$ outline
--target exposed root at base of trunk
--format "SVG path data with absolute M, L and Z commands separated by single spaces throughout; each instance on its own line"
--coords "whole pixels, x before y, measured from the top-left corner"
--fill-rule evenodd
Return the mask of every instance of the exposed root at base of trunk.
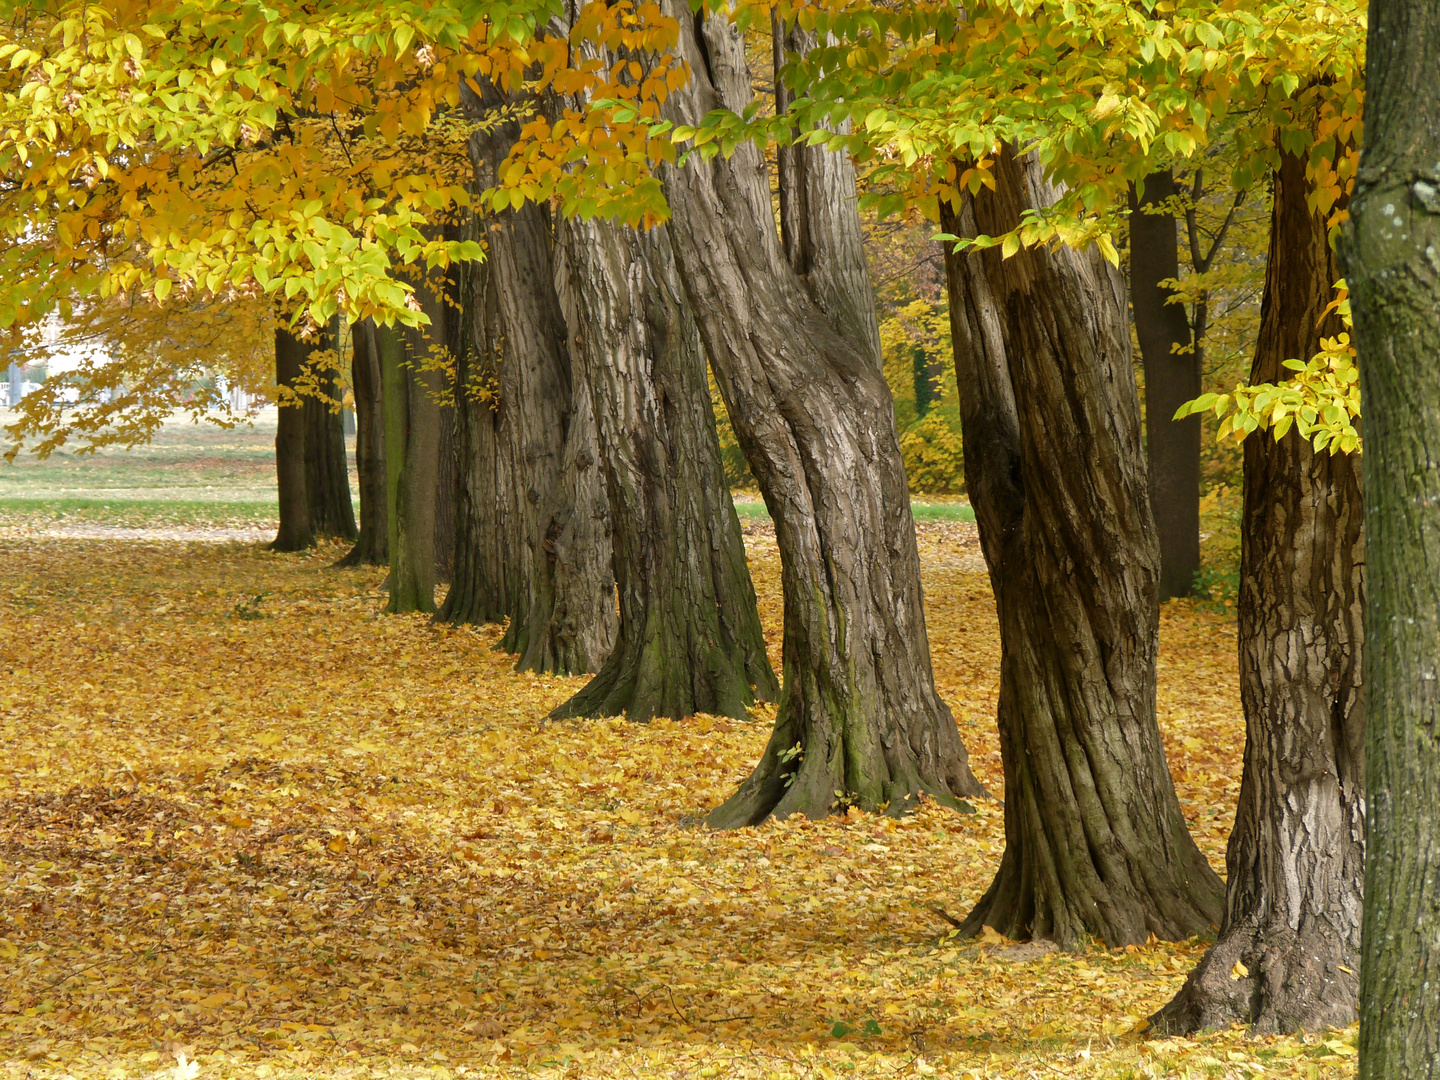
M 1236 928 L 1219 939 L 1204 956 L 1175 997 L 1148 1021 L 1158 1033 L 1181 1036 L 1238 1022 L 1250 1024 L 1254 1034 L 1289 1033 L 1347 1027 L 1358 1018 L 1358 950 L 1345 947 L 1334 936 L 1312 929 L 1299 933 L 1286 926 L 1259 926 L 1252 922 Z

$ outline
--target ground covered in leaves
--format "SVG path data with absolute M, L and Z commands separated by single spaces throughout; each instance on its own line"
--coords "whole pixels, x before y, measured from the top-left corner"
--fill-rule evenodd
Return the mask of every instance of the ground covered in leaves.
M 1004 843 L 998 802 L 965 817 L 931 807 L 899 823 L 864 815 L 716 833 L 696 824 L 745 775 L 763 747 L 771 714 L 760 708 L 751 723 L 700 716 L 681 723 L 540 722 L 581 681 L 513 674 L 493 628 L 457 629 L 382 614 L 381 572 L 326 568 L 339 551 L 280 557 L 249 544 L 62 537 L 17 525 L 0 534 L 0 1075 L 210 1078 L 315 1076 L 888 1077 L 1351 1076 L 1353 1033 L 1254 1041 L 1237 1029 L 1192 1040 L 1147 1041 L 1134 1027 L 1177 989 L 1203 942 L 1063 954 L 1000 940 L 954 941 L 937 909 L 959 916 L 987 885 Z M 1243 737 L 1235 686 L 1233 622 L 1172 603 L 1164 614 L 1160 714 L 1187 818 L 1217 868 L 1237 793 Z M 992 603 L 970 525 L 920 526 L 936 674 L 985 784 L 1002 793 L 993 715 L 999 653 Z M 779 646 L 779 567 L 772 536 L 758 523 L 747 538 L 772 649 Z

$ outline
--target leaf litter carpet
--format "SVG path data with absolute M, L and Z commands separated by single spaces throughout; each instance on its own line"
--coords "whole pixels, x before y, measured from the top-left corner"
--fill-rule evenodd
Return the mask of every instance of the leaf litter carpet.
M 757 709 L 752 723 L 701 716 L 680 723 L 540 722 L 583 680 L 515 674 L 494 646 L 500 628 L 446 628 L 381 614 L 380 571 L 327 569 L 336 549 L 296 558 L 236 544 L 64 539 L 8 530 L 0 549 L 0 1077 L 632 1077 L 1216 1077 L 1353 1075 L 1353 1031 L 1252 1041 L 1238 1028 L 1190 1040 L 1147 1041 L 1136 1024 L 1176 991 L 1204 942 L 1063 954 L 997 937 L 955 941 L 937 908 L 957 917 L 984 891 L 1004 845 L 999 803 L 964 817 L 931 806 L 900 822 L 863 815 L 715 833 L 698 824 L 758 759 L 773 711 Z M 1162 627 L 1161 720 L 1186 815 L 1212 862 L 1221 867 L 1243 751 L 1231 621 L 1170 604 Z M 920 529 L 935 670 L 985 784 L 1002 793 L 993 719 L 999 642 L 972 525 Z M 779 646 L 779 565 L 771 532 L 752 526 L 746 536 L 773 655 Z

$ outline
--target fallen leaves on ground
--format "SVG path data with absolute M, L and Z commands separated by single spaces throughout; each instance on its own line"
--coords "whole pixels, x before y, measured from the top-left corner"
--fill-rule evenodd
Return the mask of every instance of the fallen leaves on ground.
M 902 822 L 856 815 L 717 833 L 698 824 L 758 759 L 773 712 L 761 707 L 750 722 L 699 716 L 680 723 L 541 722 L 583 680 L 518 674 L 495 648 L 500 628 L 444 628 L 419 617 L 384 617 L 379 571 L 327 569 L 337 549 L 297 558 L 232 544 L 56 539 L 13 531 L 0 542 L 0 971 L 0 1076 L 227 1077 L 512 1075 L 632 1077 L 989 1077 L 1352 1076 L 1353 1034 L 1251 1040 L 1238 1029 L 1189 1040 L 1148 1040 L 1135 1027 L 1178 988 L 1204 943 L 1062 953 L 997 937 L 957 942 L 937 909 L 958 916 L 984 891 L 1004 845 L 1001 807 L 983 800 L 973 816 L 928 807 Z M 1209 857 L 1221 866 L 1243 750 L 1231 623 L 1170 604 L 1163 621 L 1161 715 L 1184 809 Z M 992 721 L 999 659 L 993 609 L 971 526 L 920 527 L 936 677 L 961 726 L 978 775 L 999 796 L 1003 787 Z M 779 647 L 779 573 L 772 533 L 753 525 L 746 536 L 772 650 Z

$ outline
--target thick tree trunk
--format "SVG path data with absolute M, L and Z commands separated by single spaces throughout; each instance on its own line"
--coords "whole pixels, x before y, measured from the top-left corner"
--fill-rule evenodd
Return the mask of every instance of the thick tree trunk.
M 276 537 L 269 546 L 271 550 L 286 552 L 300 551 L 315 545 L 315 538 L 311 526 L 306 487 L 304 409 L 301 403 L 290 404 L 281 398 L 277 411 L 276 462 L 280 526 Z M 293 389 L 302 369 L 306 352 L 303 342 L 283 326 L 277 326 L 275 332 L 276 384 Z
M 1155 717 L 1158 557 L 1148 499 L 1122 281 L 1096 250 L 1041 247 L 1002 260 L 999 250 L 947 256 L 949 303 L 960 394 L 966 480 L 994 590 L 1001 629 L 1002 661 L 998 722 L 1005 777 L 1006 851 L 991 887 L 964 923 L 970 933 L 987 925 L 1012 938 L 1046 938 L 1071 947 L 1091 935 L 1114 947 L 1158 937 L 1172 941 L 1205 931 L 1220 919 L 1223 887 L 1185 828 Z M 996 191 L 964 196 L 960 211 L 944 206 L 941 226 L 957 236 L 1002 235 L 1019 224 L 1024 208 L 1048 206 L 1054 195 L 1033 160 L 1019 161 L 1005 148 L 995 162 Z
M 768 661 L 738 519 L 724 479 L 702 344 L 678 281 L 668 234 L 662 227 L 646 234 L 604 223 L 575 221 L 564 226 L 564 267 L 570 277 L 567 310 L 579 376 L 586 381 L 595 410 L 608 501 L 620 617 L 618 643 L 594 680 L 552 713 L 552 717 L 626 715 L 638 721 L 664 715 L 678 719 L 698 712 L 743 717 L 756 695 L 773 701 L 780 690 Z
M 1316 453 L 1295 431 L 1278 442 L 1261 430 L 1245 441 L 1239 634 L 1240 679 L 1247 734 L 1241 793 L 1227 852 L 1227 903 L 1219 937 L 1174 1000 L 1153 1019 L 1160 1028 L 1178 1033 L 1243 1021 L 1266 1033 L 1348 1026 L 1356 1017 L 1364 850 L 1362 657 L 1363 653 L 1364 555 L 1358 455 Z M 1321 319 L 1340 273 L 1328 241 L 1324 215 L 1310 212 L 1304 159 L 1284 153 L 1275 181 L 1266 283 L 1252 382 L 1280 382 L 1290 375 L 1282 361 L 1313 356 L 1324 338 L 1343 330 L 1338 315 Z
M 1354 228 L 1345 245 L 1346 279 L 1352 291 L 1366 423 L 1364 455 L 1368 578 L 1366 681 L 1367 844 L 1361 966 L 1359 1068 L 1361 1080 L 1433 1080 L 1440 1075 L 1440 798 L 1440 704 L 1436 668 L 1440 650 L 1440 321 L 1440 84 L 1440 7 L 1422 0 L 1376 0 L 1369 9 L 1365 143 L 1353 204 Z
M 865 252 L 865 241 L 857 208 L 856 173 L 849 155 L 801 143 L 776 148 L 782 246 L 791 268 L 801 277 L 812 300 L 827 314 L 845 339 L 865 348 L 877 365 L 883 364 L 874 293 Z M 787 26 L 772 12 L 772 42 L 777 114 L 787 112 L 795 93 L 782 84 L 781 72 L 787 53 L 805 56 L 816 44 L 816 35 L 793 24 Z
M 452 400 L 440 406 L 438 418 L 439 434 L 437 457 L 434 536 L 434 557 L 436 580 L 447 584 L 451 579 L 456 533 L 455 525 L 459 477 L 458 440 L 456 410 Z
M 952 715 L 935 691 L 922 604 L 918 555 L 890 393 L 867 342 L 844 338 L 786 263 L 777 238 L 761 157 L 748 143 L 732 154 L 666 171 L 664 181 L 673 216 L 670 227 L 677 265 L 737 435 L 776 525 L 784 595 L 783 687 L 774 731 L 760 763 L 737 793 L 709 817 L 712 826 L 735 827 L 796 813 L 819 818 L 848 803 L 898 814 L 912 808 L 923 793 L 955 807 L 962 796 L 981 794 Z M 725 19 L 706 19 L 698 26 L 684 0 L 665 0 L 664 11 L 680 21 L 680 48 L 693 76 L 666 104 L 670 117 L 692 125 L 714 106 L 743 109 L 751 96 L 742 41 Z
M 473 264 L 463 286 L 467 299 L 466 339 L 457 352 L 456 429 L 457 451 L 457 481 L 454 548 L 450 587 L 437 620 L 456 624 L 504 623 L 514 611 L 527 609 L 531 578 L 528 547 L 524 544 L 521 482 L 514 464 L 514 408 L 501 383 L 500 338 L 495 282 L 488 263 Z
M 432 344 L 445 345 L 443 301 L 424 281 L 415 290 L 423 311 L 432 319 L 429 328 L 377 327 L 384 395 L 389 503 L 390 599 L 386 609 L 388 613 L 435 612 L 434 516 L 438 466 L 441 377 L 438 372 L 422 370 Z
M 554 284 L 552 227 L 546 208 L 530 204 L 496 214 L 488 233 L 487 273 L 493 281 L 495 340 L 501 343 L 498 392 L 503 405 L 503 421 L 494 429 L 505 437 L 511 464 L 497 469 L 497 478 L 518 480 L 518 497 L 512 502 L 501 493 L 502 512 L 494 523 L 516 529 L 528 548 L 529 585 L 510 594 L 509 626 L 500 647 L 518 654 L 517 669 L 565 674 L 594 673 L 608 655 L 614 639 L 616 619 L 606 503 L 596 459 L 594 423 L 587 391 L 573 383 L 565 322 Z M 482 187 L 516 136 L 513 123 L 473 134 L 469 150 Z
M 360 494 L 360 535 L 350 551 L 336 566 L 388 565 L 388 525 L 383 403 L 381 399 L 381 379 L 374 327 L 368 320 L 352 327 L 352 382 L 354 387 L 356 427 L 356 460 Z
M 1190 595 L 1200 563 L 1199 517 L 1201 432 L 1199 415 L 1173 420 L 1177 408 L 1201 394 L 1201 373 L 1184 304 L 1167 302 L 1175 292 L 1160 282 L 1179 278 L 1177 222 L 1172 213 L 1147 214 L 1144 208 L 1159 205 L 1178 194 L 1172 171 L 1167 169 L 1146 176 L 1143 198 L 1137 199 L 1132 187 L 1130 225 L 1130 272 L 1131 300 L 1145 378 L 1146 441 L 1151 503 L 1160 551 L 1159 600 Z
M 332 328 L 328 328 L 307 351 L 311 353 L 311 372 L 323 397 L 306 394 L 303 401 L 306 489 L 312 533 L 315 537 L 354 541 L 358 536 L 349 484 L 343 417 L 340 410 L 331 406 L 331 400 L 338 399 L 338 372 L 334 366 L 314 364 L 313 353 L 325 350 L 335 350 L 338 355 L 339 341 Z

